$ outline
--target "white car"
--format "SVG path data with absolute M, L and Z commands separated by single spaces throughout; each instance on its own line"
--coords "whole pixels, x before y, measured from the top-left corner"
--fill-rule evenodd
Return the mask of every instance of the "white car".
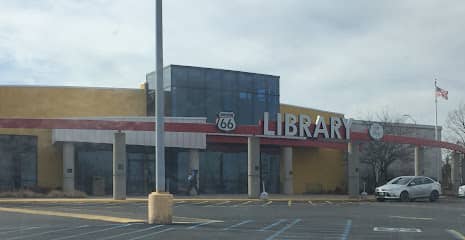
M 378 201 L 383 201 L 387 199 L 394 199 L 402 201 L 412 201 L 419 198 L 428 198 L 431 202 L 436 201 L 442 193 L 441 188 L 441 184 L 428 177 L 420 176 L 401 176 L 393 179 L 384 185 L 380 186 L 375 189 L 375 196 Z
M 458 197 L 463 197 L 461 198 L 465 197 L 465 185 L 463 185 L 459 187 L 458 192 Z

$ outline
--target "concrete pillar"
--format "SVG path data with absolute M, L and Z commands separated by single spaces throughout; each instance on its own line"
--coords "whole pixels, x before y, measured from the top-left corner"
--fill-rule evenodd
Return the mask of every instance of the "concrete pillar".
M 75 149 L 74 144 L 69 142 L 64 142 L 63 145 L 63 191 L 66 192 L 73 192 L 75 189 L 74 173 L 75 171 Z
M 282 171 L 281 179 L 282 187 L 282 193 L 285 194 L 289 195 L 293 194 L 293 151 L 292 147 L 283 147 L 281 150 L 281 156 L 280 167 Z
M 119 132 L 114 134 L 113 149 L 113 198 L 116 200 L 126 200 L 126 170 L 127 166 L 126 161 L 127 163 L 126 156 L 126 144 L 125 133 Z
M 462 164 L 462 173 L 461 171 L 462 179 L 462 185 L 464 185 L 465 183 L 465 155 L 463 153 L 459 155 L 463 156 L 462 157 L 462 162 L 461 160 Z
M 248 140 L 248 198 L 258 198 L 260 193 L 260 139 L 257 137 L 249 137 Z
M 348 191 L 349 197 L 354 198 L 358 198 L 360 195 L 360 175 L 359 171 L 360 167 L 360 160 L 359 143 L 352 141 L 350 141 L 348 145 L 348 180 Z
M 424 157 L 424 150 L 423 148 L 419 146 L 415 146 L 414 151 L 414 174 L 415 176 L 419 176 L 424 175 L 423 165 Z
M 451 175 L 452 191 L 453 189 L 454 193 L 457 193 L 459 187 L 461 183 L 460 174 L 460 170 L 461 166 L 460 161 L 460 155 L 458 152 L 454 152 L 452 153 L 451 166 Z
M 200 176 L 200 172 L 199 165 L 200 167 L 199 158 L 199 150 L 197 149 L 191 149 L 189 152 L 189 170 L 198 170 L 197 175 L 197 188 L 199 188 Z

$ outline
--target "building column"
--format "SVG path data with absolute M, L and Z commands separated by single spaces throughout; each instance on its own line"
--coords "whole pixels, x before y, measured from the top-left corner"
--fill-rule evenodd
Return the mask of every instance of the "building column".
M 465 154 L 462 153 L 460 154 L 461 158 L 460 156 L 461 160 L 461 176 L 462 178 L 461 177 L 461 181 L 462 179 L 461 184 L 465 184 Z
M 126 200 L 126 159 L 127 158 L 126 153 L 126 144 L 125 133 L 119 132 L 114 133 L 113 150 L 113 199 L 118 200 Z
M 73 143 L 68 142 L 64 142 L 63 145 L 63 159 L 62 157 L 63 163 L 63 191 L 66 192 L 73 192 L 75 189 L 75 180 L 74 175 L 75 169 L 74 171 L 75 165 L 75 148 Z
M 424 154 L 424 148 L 423 148 L 419 146 L 415 146 L 414 151 L 414 174 L 415 176 L 419 176 L 424 174 L 423 168 Z
M 458 152 L 454 152 L 452 153 L 451 166 L 451 177 L 452 189 L 454 193 L 457 193 L 459 187 L 461 183 L 460 174 L 460 167 L 461 169 L 460 162 L 460 155 Z
M 282 186 L 282 193 L 285 194 L 289 195 L 293 194 L 293 151 L 292 147 L 283 147 L 281 150 L 281 156 L 280 167 L 282 170 L 281 180 Z
M 248 198 L 258 198 L 260 193 L 260 139 L 257 137 L 248 137 Z
M 354 198 L 358 198 L 360 194 L 360 175 L 359 171 L 360 165 L 360 160 L 359 143 L 352 141 L 351 140 L 348 144 L 348 163 L 347 167 L 348 173 L 348 191 L 349 197 Z
M 200 177 L 199 165 L 200 167 L 199 158 L 199 150 L 197 149 L 190 149 L 189 154 L 189 169 L 190 171 L 195 170 L 197 170 L 197 176 L 196 182 L 198 190 L 199 188 Z

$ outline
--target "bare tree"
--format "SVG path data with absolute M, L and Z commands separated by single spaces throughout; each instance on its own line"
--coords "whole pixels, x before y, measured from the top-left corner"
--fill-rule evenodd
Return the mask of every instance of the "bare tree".
M 452 133 L 452 137 L 453 137 L 455 141 L 465 146 L 465 103 L 461 103 L 457 109 L 450 112 L 449 111 L 448 117 L 446 121 L 446 126 L 448 130 Z
M 363 177 L 370 180 L 369 188 L 373 188 L 386 182 L 390 176 L 389 173 L 389 167 L 398 160 L 401 164 L 411 162 L 412 156 L 412 149 L 410 145 L 400 144 L 378 141 L 371 141 L 362 145 L 361 154 L 362 152 L 361 162 L 368 165 L 371 171 L 371 177 L 367 176 Z M 377 115 L 377 123 L 383 126 L 384 132 L 385 134 L 404 135 L 411 135 L 411 130 L 404 126 L 402 126 L 403 118 L 393 118 L 390 114 L 384 111 L 382 113 Z M 376 121 L 367 121 L 368 125 Z

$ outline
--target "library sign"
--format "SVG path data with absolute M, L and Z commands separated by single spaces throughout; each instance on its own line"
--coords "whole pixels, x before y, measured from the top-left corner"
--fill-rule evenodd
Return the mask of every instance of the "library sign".
M 336 116 L 326 119 L 322 116 L 318 115 L 316 119 L 312 123 L 312 119 L 310 116 L 303 114 L 296 115 L 288 113 L 283 114 L 279 113 L 276 114 L 276 122 L 281 123 L 284 119 L 284 124 L 276 124 L 276 129 L 271 129 L 270 126 L 269 113 L 265 111 L 263 119 L 263 134 L 269 136 L 299 137 L 312 138 L 317 138 L 321 135 L 326 139 L 350 139 L 350 135 L 352 122 L 352 119 L 341 118 Z M 341 136 L 340 128 L 345 127 L 345 135 Z M 311 127 L 313 123 L 315 127 Z

